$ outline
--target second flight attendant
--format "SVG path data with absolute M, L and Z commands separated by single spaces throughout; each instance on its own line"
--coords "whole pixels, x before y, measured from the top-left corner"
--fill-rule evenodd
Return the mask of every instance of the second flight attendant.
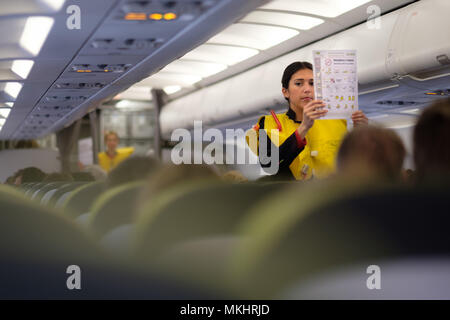
M 278 174 L 287 177 L 291 177 L 299 180 L 308 179 L 312 176 L 322 178 L 327 176 L 335 170 L 335 159 L 340 144 L 347 130 L 347 120 L 341 119 L 318 120 L 329 112 L 324 108 L 325 104 L 321 101 L 315 100 L 312 65 L 308 62 L 294 62 L 285 69 L 282 78 L 282 92 L 289 105 L 288 112 L 276 115 L 272 110 L 271 115 L 262 116 L 251 130 L 258 132 L 265 129 L 268 139 L 269 148 L 272 141 L 278 140 L 277 146 L 279 153 L 279 167 Z M 355 126 L 368 123 L 368 119 L 362 111 L 354 111 L 351 117 Z M 259 144 L 250 143 L 249 132 L 247 134 L 247 142 L 254 153 L 259 154 Z M 278 139 L 273 139 L 272 134 L 278 135 Z

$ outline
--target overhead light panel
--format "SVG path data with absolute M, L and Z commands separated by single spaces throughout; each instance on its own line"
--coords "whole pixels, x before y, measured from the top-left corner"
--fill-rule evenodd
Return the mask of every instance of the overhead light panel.
M 61 9 L 65 2 L 65 0 L 40 0 L 40 2 L 41 2 L 48 7 L 54 11 L 58 11 Z
M 7 119 L 0 119 L 0 126 L 1 128 L 4 124 L 6 120 Z
M 183 88 L 180 86 L 174 85 L 176 86 L 168 86 L 163 88 L 163 89 L 166 93 L 167 94 L 169 95 L 177 92 L 181 90 Z
M 282 27 L 240 23 L 237 23 L 230 26 L 220 33 L 209 40 L 208 43 L 212 43 L 241 46 L 262 50 L 266 50 L 299 34 L 299 31 L 292 29 Z
M 193 60 L 203 61 L 210 62 L 216 62 L 221 64 L 225 64 L 229 66 L 233 65 L 245 60 L 258 54 L 259 50 L 248 48 L 241 47 L 237 46 L 221 45 L 217 44 L 205 44 L 200 46 L 186 54 L 183 58 Z
M 160 72 L 150 77 L 139 82 L 140 86 L 151 86 L 155 88 L 160 88 L 170 86 L 175 86 L 175 85 L 184 87 L 186 86 L 190 86 L 202 80 L 202 77 L 194 75 L 175 73 L 164 72 Z
M 336 17 L 342 14 L 352 10 L 362 5 L 371 1 L 371 0 L 299 0 L 275 0 L 259 8 L 265 9 L 285 11 L 289 11 L 305 13 L 320 16 L 332 18 Z
M 17 98 L 22 88 L 22 84 L 17 82 L 9 82 L 7 83 L 6 83 L 4 91 L 10 96 L 15 99 Z
M 27 78 L 34 64 L 34 61 L 30 60 L 14 60 L 11 69 L 12 71 L 23 79 Z
M 9 115 L 11 111 L 11 109 L 9 108 L 0 108 L 0 119 L 2 118 L 6 119 Z
M 49 17 L 29 17 L 26 22 L 22 35 L 20 39 L 20 44 L 22 48 L 23 48 L 35 56 L 38 55 L 54 23 L 54 19 Z
M 189 61 L 181 59 L 173 62 L 166 66 L 163 70 L 164 71 L 175 73 L 189 74 L 198 76 L 204 78 L 220 72 L 226 69 L 227 65 L 208 62 L 193 61 Z
M 240 21 L 243 22 L 256 23 L 272 25 L 281 26 L 297 29 L 304 30 L 308 30 L 320 24 L 324 23 L 324 20 L 317 18 L 296 14 L 277 12 L 253 11 Z
M 152 96 L 151 93 L 152 87 L 144 86 L 133 86 L 128 89 L 122 92 L 115 97 L 114 98 L 115 100 L 119 99 L 136 100 L 143 100 L 148 101 L 152 100 Z

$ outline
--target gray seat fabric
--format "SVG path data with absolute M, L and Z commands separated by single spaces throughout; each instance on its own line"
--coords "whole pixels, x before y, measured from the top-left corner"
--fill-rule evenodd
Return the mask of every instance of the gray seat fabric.
M 105 234 L 119 226 L 132 223 L 134 221 L 135 213 L 135 209 L 137 202 L 137 198 L 141 189 L 146 183 L 142 181 L 138 181 L 121 185 L 104 192 L 95 202 L 90 209 L 91 213 L 91 217 L 89 219 L 90 229 L 98 239 L 101 239 Z
M 132 252 L 134 231 L 135 231 L 135 226 L 131 224 L 127 224 L 118 227 L 114 229 L 109 232 L 100 240 L 100 244 L 110 252 L 118 256 L 123 257 L 131 256 Z
M 62 208 L 64 208 L 66 214 L 74 219 L 80 215 L 89 211 L 91 206 L 100 194 L 105 190 L 106 186 L 105 182 L 99 181 L 95 182 L 89 183 L 80 187 L 75 190 L 67 197 L 66 201 L 62 204 Z
M 380 261 L 378 266 L 380 271 L 379 276 L 379 289 L 367 285 L 367 281 L 371 282 L 372 273 L 367 273 L 367 269 L 370 263 L 344 268 L 334 269 L 293 285 L 280 295 L 279 299 L 351 299 L 356 300 L 391 299 L 450 300 L 450 257 L 444 256 L 442 257 L 417 257 L 407 259 Z
M 294 189 L 264 203 L 254 211 L 253 222 L 247 221 L 243 231 L 249 238 L 233 258 L 230 277 L 235 282 L 237 291 L 242 292 L 248 290 L 250 298 L 272 298 L 294 282 L 309 278 L 314 274 L 334 269 L 362 263 L 377 264 L 387 260 L 419 256 L 444 255 L 450 256 L 450 234 L 448 230 L 450 219 L 448 212 L 450 205 L 450 189 L 447 183 L 428 185 L 423 184 L 415 187 L 380 184 L 364 188 L 356 184 L 346 192 L 342 191 L 346 186 L 340 183 L 330 187 L 330 184 L 313 186 L 302 190 Z
M 90 214 L 88 211 L 87 213 L 85 213 L 76 217 L 74 221 L 80 225 L 81 226 L 87 228 L 88 226 L 88 225 Z
M 51 194 L 50 198 L 47 200 L 46 204 L 48 205 L 55 206 L 56 203 L 60 196 L 69 191 L 76 189 L 81 186 L 86 184 L 86 182 L 71 182 L 66 184 L 65 184 L 58 187 L 55 192 Z

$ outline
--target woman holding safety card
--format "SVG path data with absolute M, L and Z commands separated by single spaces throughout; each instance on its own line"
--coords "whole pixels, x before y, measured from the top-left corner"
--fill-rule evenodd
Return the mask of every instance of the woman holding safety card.
M 288 112 L 276 115 L 272 110 L 270 115 L 262 116 L 253 128 L 247 131 L 246 139 L 252 151 L 261 157 L 259 139 L 262 134 L 266 135 L 268 157 L 272 159 L 270 152 L 276 150 L 278 154 L 278 166 L 277 175 L 298 180 L 310 179 L 312 176 L 322 178 L 327 176 L 335 170 L 335 158 L 341 141 L 347 130 L 347 121 L 343 119 L 333 119 L 319 120 L 329 112 L 322 100 L 315 100 L 313 68 L 309 62 L 294 62 L 285 69 L 282 78 L 282 92 L 289 105 Z M 368 123 L 368 119 L 362 111 L 354 111 L 351 116 L 354 126 Z M 264 161 L 260 161 L 263 167 L 269 166 Z

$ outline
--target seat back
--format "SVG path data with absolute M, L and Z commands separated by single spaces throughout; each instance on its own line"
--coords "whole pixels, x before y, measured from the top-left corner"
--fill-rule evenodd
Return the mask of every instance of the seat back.
M 27 198 L 15 188 L 0 185 L 0 233 L 2 237 L 0 243 L 0 299 L 192 299 L 221 298 L 217 293 L 204 290 L 195 286 L 182 284 L 149 270 L 142 272 L 134 266 L 121 264 L 107 256 L 91 238 L 70 219 L 54 209 L 41 206 Z M 81 290 L 70 290 L 67 284 L 73 284 L 72 278 L 77 274 L 76 268 L 70 270 L 69 266 L 79 267 Z
M 364 300 L 410 299 L 417 300 L 450 300 L 450 256 L 439 256 L 433 257 L 423 256 L 398 259 L 378 261 L 376 267 L 368 262 L 342 268 L 332 269 L 296 283 L 286 289 L 278 298 L 283 299 L 301 299 Z
M 277 185 L 235 184 L 213 183 L 202 183 L 195 185 L 185 185 L 169 190 L 145 206 L 139 214 L 137 242 L 138 256 L 152 260 L 159 254 L 175 245 L 188 241 L 211 237 L 233 235 L 237 226 L 248 210 L 260 200 L 281 189 Z
M 101 181 L 89 183 L 80 187 L 75 190 L 70 194 L 62 205 L 62 207 L 67 214 L 73 218 L 75 218 L 84 213 L 88 212 L 91 206 L 95 200 L 105 189 L 105 182 Z
M 70 183 L 62 185 L 58 188 L 51 195 L 50 194 L 46 200 L 45 204 L 53 206 L 55 206 L 58 200 L 64 193 L 69 192 L 81 186 L 86 184 L 86 182 L 70 182 Z
M 34 193 L 37 190 L 46 184 L 47 183 L 38 182 L 40 183 L 32 183 L 34 184 L 25 190 L 25 195 L 31 197 Z
M 105 192 L 95 201 L 90 210 L 89 225 L 90 229 L 99 239 L 105 235 L 108 232 L 122 225 L 128 224 L 132 223 L 135 217 L 135 210 L 137 203 L 137 198 L 141 188 L 145 185 L 146 181 L 139 181 L 122 185 L 111 189 Z
M 450 220 L 448 209 L 450 202 L 450 188 L 438 185 L 420 186 L 414 188 L 381 184 L 363 187 L 357 184 L 348 184 L 341 182 L 328 184 L 312 186 L 280 195 L 256 208 L 252 219 L 243 224 L 241 232 L 249 238 L 237 251 L 230 266 L 229 281 L 235 281 L 236 289 L 249 294 L 252 298 L 269 298 L 292 283 L 310 277 L 314 274 L 330 269 L 368 261 L 374 264 L 379 261 L 410 256 L 433 255 L 450 255 L 450 235 L 447 231 Z
M 67 184 L 67 182 L 51 182 L 47 183 L 43 183 L 43 185 L 34 191 L 31 195 L 31 199 L 33 199 L 37 201 L 41 201 L 43 197 L 44 197 L 46 193 L 52 190 L 54 190 L 61 186 L 65 184 Z

